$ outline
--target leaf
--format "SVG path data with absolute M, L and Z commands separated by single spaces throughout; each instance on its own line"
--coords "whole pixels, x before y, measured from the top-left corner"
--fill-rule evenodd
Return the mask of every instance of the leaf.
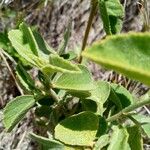
M 57 55 L 51 54 L 49 60 L 50 58 L 50 64 L 48 64 L 42 68 L 42 71 L 46 74 L 48 75 L 53 73 L 55 72 L 70 73 L 80 73 L 80 70 L 77 65 L 76 65 L 72 63 L 67 60 L 66 60 L 61 57 Z
M 36 55 L 43 59 L 48 59 L 50 53 L 52 53 L 56 54 L 56 52 L 50 48 L 47 47 L 47 44 L 38 32 L 34 30 L 33 32 L 30 27 L 28 27 L 25 23 L 21 23 L 19 27 L 19 28 L 22 32 L 24 37 L 28 43 L 32 52 Z
M 129 34 L 125 34 L 113 36 L 109 37 L 102 41 L 94 44 L 85 51 L 84 51 L 82 55 L 98 63 L 103 65 L 107 68 L 112 69 L 125 75 L 129 77 L 140 81 L 146 84 L 150 85 L 150 62 L 149 64 L 150 57 L 150 43 L 149 45 L 150 38 L 150 34 L 148 33 L 136 33 L 138 34 L 132 33 L 127 33 Z
M 103 23 L 104 28 L 106 33 L 107 33 L 107 35 L 113 34 L 120 33 L 120 30 L 121 32 L 123 22 L 121 18 L 123 18 L 124 14 L 124 10 L 122 5 L 121 5 L 119 0 L 99 0 L 99 9 L 100 13 Z
M 141 132 L 138 126 L 134 125 L 136 126 L 128 127 L 127 130 L 129 134 L 129 137 L 128 142 L 130 146 L 131 150 L 143 150 L 143 144 L 142 139 Z
M 46 138 L 41 136 L 39 136 L 33 133 L 30 133 L 30 137 L 34 140 L 38 142 L 39 144 L 43 145 L 46 149 L 47 150 L 64 150 L 64 145 L 59 142 L 55 140 Z
M 110 93 L 110 86 L 108 82 L 102 81 L 97 81 L 96 83 L 96 87 L 98 88 L 95 89 L 90 91 L 91 95 L 91 96 L 87 98 L 93 100 L 94 100 L 94 101 L 99 103 L 104 104 L 108 98 Z
M 33 96 L 31 95 L 28 95 L 24 96 L 19 96 L 14 99 L 7 104 L 4 110 L 4 119 L 3 121 L 4 125 L 8 132 L 10 132 L 19 121 L 23 118 L 30 108 L 34 106 L 35 102 L 35 100 Z
M 94 113 L 98 112 L 97 111 L 97 107 L 98 107 L 96 102 L 88 99 L 83 99 L 81 105 L 82 103 L 82 110 L 85 111 L 90 111 Z
M 52 53 L 52 54 L 56 54 L 56 52 L 50 47 L 39 33 L 35 30 L 32 31 L 37 44 L 39 49 L 39 54 L 42 54 L 43 57 L 47 58 L 48 55 Z
M 128 142 L 129 135 L 126 129 L 124 128 L 120 128 L 116 127 L 113 131 L 110 141 L 110 145 L 108 146 L 108 150 L 130 150 L 130 148 Z
M 36 89 L 35 86 L 35 82 L 34 81 L 23 67 L 21 64 L 18 64 L 16 68 L 16 73 L 18 78 L 20 82 L 26 89 L 26 90 L 31 91 L 34 89 Z
M 41 67 L 46 63 L 46 61 L 40 58 L 37 58 L 39 57 L 35 55 L 34 52 L 33 53 L 28 42 L 21 31 L 19 30 L 11 30 L 8 34 L 8 36 L 10 40 L 12 45 L 20 56 L 22 57 L 32 65 L 38 67 L 42 68 Z
M 76 115 L 70 116 L 72 117 L 67 118 L 58 124 L 55 129 L 55 138 L 66 144 L 70 145 L 81 146 L 91 146 L 92 143 L 95 138 L 98 127 L 99 120 L 97 116 L 94 113 L 90 112 L 83 112 Z
M 97 131 L 96 137 L 99 137 L 106 133 L 108 126 L 106 121 L 104 117 L 98 116 L 99 118 L 99 127 Z
M 65 73 L 63 74 L 57 79 L 52 83 L 54 88 L 63 89 L 71 91 L 75 90 L 76 91 L 86 91 L 91 90 L 95 88 L 96 88 L 93 82 L 93 80 L 90 73 L 86 67 L 82 65 L 77 66 L 80 68 L 81 72 L 82 73 L 73 73 L 75 74 Z
M 150 117 L 145 115 L 140 114 L 136 114 L 131 116 L 138 121 L 138 122 L 142 124 L 149 123 L 150 123 Z
M 150 123 L 142 125 L 142 127 L 147 136 L 150 138 Z
M 19 27 L 20 30 L 22 31 L 23 35 L 25 41 L 29 44 L 30 48 L 34 55 L 39 56 L 38 51 L 38 46 L 34 38 L 34 36 L 32 32 L 31 28 L 28 27 L 25 23 L 21 23 Z
M 121 104 L 121 107 L 124 108 L 134 103 L 133 97 L 132 96 L 129 91 L 122 86 L 117 84 L 112 83 L 111 86 L 116 95 L 119 100 Z M 115 100 L 116 99 L 112 100 L 115 101 Z
M 95 144 L 94 149 L 92 150 L 100 150 L 104 147 L 109 144 L 109 140 L 110 138 L 108 134 L 104 134 L 106 135 L 102 135 Z
M 123 6 L 121 5 L 119 0 L 105 0 L 107 11 L 109 16 L 122 17 L 124 16 L 124 13 Z
M 111 28 L 110 24 L 109 17 L 106 6 L 105 0 L 99 0 L 99 9 L 101 17 L 101 18 L 103 22 L 104 29 L 107 35 L 111 35 Z

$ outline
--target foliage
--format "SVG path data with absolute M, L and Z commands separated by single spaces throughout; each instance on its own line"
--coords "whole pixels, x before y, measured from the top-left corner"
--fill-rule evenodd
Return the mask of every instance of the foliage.
M 8 132 L 12 130 L 32 107 L 35 113 L 35 119 L 38 124 L 46 129 L 45 137 L 31 133 L 30 137 L 44 147 L 42 149 L 92 149 L 96 150 L 100 149 L 117 150 L 132 150 L 137 149 L 142 150 L 142 135 L 149 136 L 149 128 L 150 122 L 147 117 L 140 117 L 136 114 L 130 113 L 134 110 L 142 106 L 150 103 L 149 95 L 144 99 L 142 98 L 135 102 L 135 97 L 125 88 L 120 85 L 103 81 L 94 81 L 91 74 L 86 66 L 82 64 L 82 60 L 71 56 L 71 53 L 64 53 L 64 50 L 68 41 L 70 28 L 66 32 L 63 43 L 59 48 L 59 53 L 55 52 L 44 40 L 36 30 L 33 30 L 24 23 L 20 23 L 19 29 L 16 29 L 9 31 L 7 40 L 10 40 L 13 48 L 19 56 L 19 62 L 17 62 L 16 73 L 19 83 L 25 88 L 24 95 L 16 98 L 6 105 L 4 112 L 4 117 L 3 121 L 5 127 Z M 149 47 L 150 33 L 135 33 L 111 35 L 120 32 L 121 29 L 119 24 L 123 15 L 123 9 L 118 0 L 101 0 L 97 1 L 95 0 L 93 5 L 100 9 L 100 11 L 104 26 L 106 32 L 109 36 L 87 48 L 85 52 L 81 52 L 82 55 L 94 61 L 103 65 L 108 68 L 113 69 L 127 76 L 147 84 L 150 85 L 150 67 L 149 62 L 150 58 Z M 38 71 L 38 84 L 35 82 L 30 74 L 22 64 L 24 59 L 27 62 L 31 68 L 36 68 Z M 5 36 L 1 36 L 3 37 L 0 43 L 0 47 L 4 49 L 5 43 Z M 87 39 L 84 38 L 83 43 L 85 44 Z M 90 15 L 90 23 L 93 15 Z M 116 22 L 114 23 L 112 18 L 115 18 Z M 77 61 L 78 59 L 81 64 L 80 65 Z M 91 11 L 91 13 L 95 13 L 95 11 Z M 130 122 L 125 122 L 130 119 Z M 86 27 L 89 28 L 90 24 Z

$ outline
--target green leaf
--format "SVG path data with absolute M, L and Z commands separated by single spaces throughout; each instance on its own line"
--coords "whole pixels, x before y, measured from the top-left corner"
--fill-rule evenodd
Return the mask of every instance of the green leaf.
M 143 144 L 142 139 L 141 132 L 138 126 L 134 125 L 136 126 L 128 127 L 127 130 L 129 134 L 129 137 L 128 142 L 131 148 L 131 150 L 143 150 Z
M 33 133 L 30 133 L 30 137 L 37 142 L 42 145 L 43 145 L 46 150 L 64 150 L 64 145 L 57 141 L 52 139 L 44 138 L 46 137 L 39 136 Z
M 42 71 L 46 74 L 48 75 L 53 73 L 55 72 L 70 73 L 80 73 L 80 70 L 77 65 L 72 63 L 67 60 L 66 60 L 61 57 L 57 55 L 51 54 L 49 60 L 50 58 L 50 64 L 48 64 L 42 68 Z
M 104 134 L 106 135 L 102 135 L 95 144 L 94 149 L 92 150 L 100 150 L 104 147 L 109 144 L 109 142 L 110 138 L 108 134 Z
M 35 39 L 38 46 L 39 54 L 46 58 L 48 58 L 48 55 L 52 53 L 55 54 L 57 53 L 50 47 L 39 33 L 35 30 L 33 30 L 33 34 Z
M 87 98 L 93 100 L 96 102 L 104 104 L 108 98 L 110 94 L 110 84 L 108 82 L 102 81 L 97 81 L 96 83 L 96 87 L 98 88 L 95 89 L 90 91 L 91 95 L 91 96 Z
M 12 45 L 21 57 L 22 57 L 32 65 L 37 66 L 35 67 L 39 67 L 41 68 L 47 61 L 43 59 L 39 58 L 33 53 L 36 53 L 32 51 L 28 42 L 21 31 L 19 30 L 11 30 L 8 34 L 8 36 L 10 40 Z
M 82 65 L 77 66 L 80 68 L 81 72 L 82 73 L 73 73 L 75 74 L 65 73 L 63 74 L 57 79 L 52 83 L 54 88 L 63 89 L 71 91 L 75 90 L 76 91 L 86 91 L 91 90 L 96 88 L 93 82 L 93 81 L 92 77 L 90 73 L 86 67 Z
M 31 95 L 28 95 L 24 96 L 19 96 L 11 101 L 7 104 L 4 110 L 4 119 L 3 121 L 4 125 L 8 132 L 10 132 L 19 121 L 23 118 L 30 108 L 34 106 L 35 102 L 35 100 L 33 96 Z
M 125 75 L 129 77 L 140 81 L 146 84 L 150 85 L 150 65 L 149 61 L 150 57 L 150 43 L 149 45 L 150 38 L 150 34 L 148 33 L 127 33 L 129 34 L 124 34 L 115 36 L 111 36 L 100 42 L 98 42 L 94 44 L 85 51 L 83 52 L 83 56 L 84 56 L 98 63 L 103 65 L 107 68 L 112 69 Z
M 92 143 L 95 138 L 98 127 L 99 120 L 97 116 L 94 113 L 90 112 L 83 112 L 76 115 L 74 115 L 64 120 L 57 125 L 55 129 L 55 138 L 66 144 L 70 145 L 81 146 L 91 146 Z
M 47 47 L 47 44 L 41 36 L 36 30 L 32 31 L 30 27 L 28 27 L 25 23 L 21 23 L 19 27 L 19 28 L 22 32 L 24 37 L 28 43 L 30 47 L 32 52 L 36 55 L 43 59 L 48 59 L 50 53 L 52 53 L 56 54 L 56 52 L 50 48 Z
M 26 90 L 31 91 L 34 89 L 35 89 L 35 82 L 34 81 L 23 67 L 21 64 L 18 64 L 16 68 L 16 73 L 18 78 L 20 82 L 25 88 Z
M 124 13 L 123 6 L 121 5 L 119 0 L 105 0 L 107 11 L 109 16 L 122 17 L 124 16 Z
M 120 30 L 121 32 L 123 22 L 121 18 L 123 18 L 124 14 L 124 10 L 122 5 L 121 5 L 119 0 L 99 0 L 99 9 L 100 13 L 103 23 L 104 28 L 106 33 L 107 33 L 107 35 L 113 34 L 120 33 Z
M 111 35 L 111 31 L 109 17 L 106 6 L 105 0 L 99 0 L 99 9 L 101 17 L 101 18 L 103 22 L 104 29 L 107 35 Z
M 83 99 L 81 103 L 82 105 L 82 110 L 85 111 L 90 111 L 94 113 L 98 112 L 97 111 L 97 107 L 98 107 L 96 102 L 89 99 Z
M 142 124 L 149 123 L 150 123 L 150 117 L 145 115 L 140 114 L 136 114 L 131 116 L 138 121 L 138 122 Z
M 33 34 L 31 28 L 28 27 L 25 23 L 21 23 L 19 27 L 19 28 L 22 32 L 23 34 L 24 40 L 28 42 L 29 45 L 31 50 L 33 53 L 34 54 L 37 56 L 39 55 L 38 52 L 38 46 L 36 42 Z
M 121 128 L 115 127 L 115 130 L 114 128 L 113 133 L 110 140 L 110 145 L 108 146 L 108 150 L 130 150 L 129 144 L 128 143 L 128 139 L 129 135 L 126 129 L 125 128 Z
M 142 125 L 142 127 L 147 136 L 150 138 L 150 123 Z
M 110 23 L 111 29 L 112 34 L 115 34 L 120 33 L 121 30 L 123 25 L 123 19 L 118 18 L 113 16 L 109 16 Z
M 106 133 L 107 129 L 108 126 L 106 121 L 104 117 L 99 116 L 99 127 L 97 131 L 96 137 L 99 137 Z
M 4 32 L 5 33 L 1 32 L 0 33 L 0 48 L 4 49 L 5 50 L 9 49 L 8 48 L 9 39 L 8 38 L 6 33 Z
M 117 84 L 112 83 L 111 86 L 116 95 L 119 100 L 120 104 L 121 102 L 121 107 L 124 108 L 134 103 L 133 97 L 132 96 L 129 91 L 122 86 Z M 116 99 L 112 100 L 115 101 L 115 100 Z

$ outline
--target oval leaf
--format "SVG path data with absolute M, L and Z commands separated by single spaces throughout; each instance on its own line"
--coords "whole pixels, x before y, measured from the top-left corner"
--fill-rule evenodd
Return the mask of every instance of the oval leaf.
M 8 132 L 10 132 L 14 127 L 25 115 L 32 106 L 34 106 L 35 102 L 35 100 L 33 96 L 31 95 L 28 95 L 24 96 L 20 96 L 14 99 L 6 105 L 4 112 L 4 119 L 3 121 L 4 125 Z
M 75 74 L 66 73 L 62 74 L 59 78 L 54 81 L 53 82 L 53 87 L 55 88 L 68 90 L 73 91 L 71 90 L 80 91 L 86 91 L 91 90 L 96 88 L 93 82 L 93 80 L 90 73 L 86 67 L 82 65 L 79 65 L 79 69 L 81 70 L 81 73 L 73 73 Z
M 97 116 L 94 113 L 90 112 L 82 112 L 82 113 L 72 116 L 64 120 L 56 126 L 55 131 L 55 138 L 66 144 L 70 145 L 85 146 L 90 146 L 95 138 L 98 127 L 99 120 Z
M 140 81 L 146 84 L 150 85 L 150 62 L 149 64 L 150 58 L 150 43 L 149 45 L 150 38 L 150 34 L 148 33 L 129 33 L 127 34 L 118 35 L 114 36 L 111 36 L 100 42 L 95 43 L 84 52 L 83 51 L 83 56 L 84 56 L 98 63 L 103 65 L 108 68 L 112 69 L 121 73 L 129 77 Z

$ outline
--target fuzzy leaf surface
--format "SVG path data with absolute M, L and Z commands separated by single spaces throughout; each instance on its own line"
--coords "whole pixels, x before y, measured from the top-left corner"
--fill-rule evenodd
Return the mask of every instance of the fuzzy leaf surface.
M 90 73 L 86 67 L 82 65 L 80 65 L 78 66 L 81 71 L 81 73 L 76 73 L 72 74 L 68 73 L 63 73 L 59 78 L 54 81 L 53 82 L 53 86 L 54 88 L 63 89 L 71 91 L 86 91 L 91 90 L 96 88 L 93 81 L 92 77 Z
M 112 69 L 129 77 L 140 81 L 146 84 L 150 85 L 150 57 L 150 43 L 149 45 L 150 38 L 150 34 L 148 33 L 127 33 L 129 34 L 116 35 L 108 37 L 104 40 L 100 42 L 97 42 L 90 47 L 85 51 L 83 52 L 83 56 L 84 56 L 98 63 L 99 64 L 101 64 L 107 68 Z
M 55 129 L 55 138 L 66 144 L 70 145 L 81 146 L 90 146 L 95 138 L 98 127 L 99 120 L 97 116 L 94 113 L 90 112 L 83 112 L 76 115 L 74 115 L 64 120 L 57 125 Z
M 28 95 L 24 96 L 19 96 L 15 98 L 7 104 L 4 110 L 4 119 L 3 121 L 4 125 L 8 132 L 10 132 L 21 119 L 23 118 L 30 108 L 34 106 L 35 102 L 35 100 L 33 96 L 31 95 Z

